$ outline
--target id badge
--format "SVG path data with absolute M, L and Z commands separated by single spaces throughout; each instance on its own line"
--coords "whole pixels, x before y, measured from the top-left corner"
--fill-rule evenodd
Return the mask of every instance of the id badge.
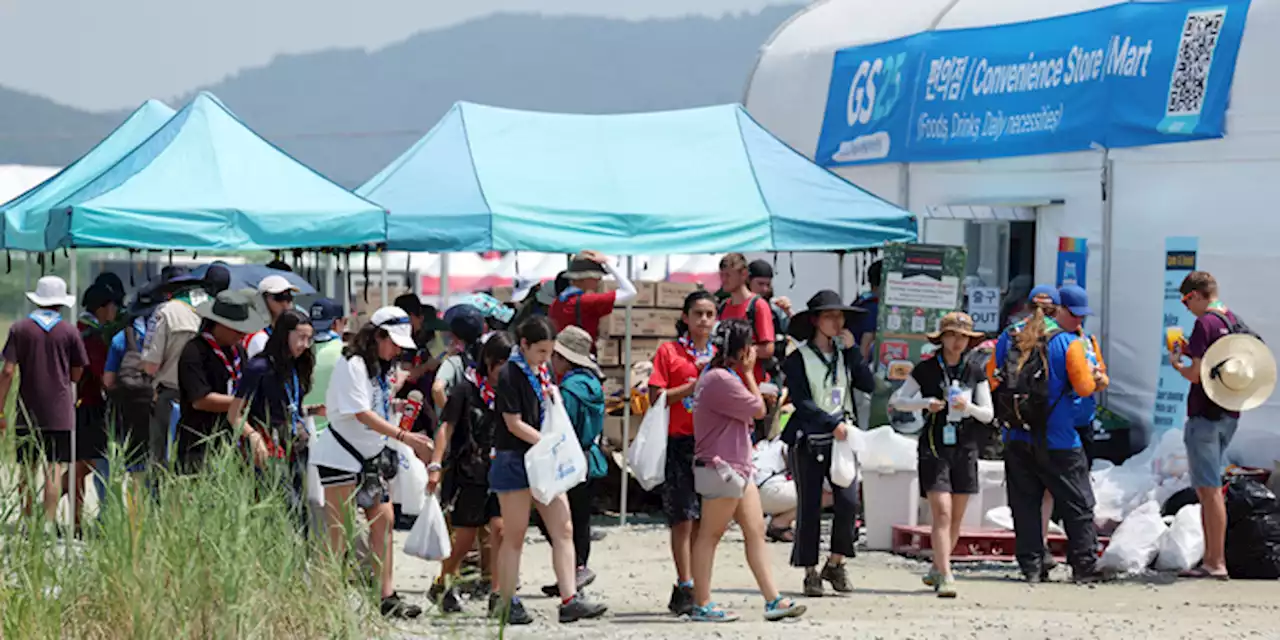
M 834 407 L 838 408 L 843 406 L 844 388 L 840 387 L 835 387 L 831 389 L 831 403 Z
M 226 394 L 229 396 L 235 396 L 234 381 L 229 379 L 226 384 Z
M 944 426 L 942 432 L 942 438 L 944 446 L 954 446 L 957 442 L 957 425 L 949 423 Z

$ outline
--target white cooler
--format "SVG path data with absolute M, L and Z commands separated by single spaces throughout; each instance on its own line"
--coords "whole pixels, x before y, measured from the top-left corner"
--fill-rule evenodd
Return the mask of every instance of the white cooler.
M 1007 506 L 1007 493 L 1004 484 L 1004 465 L 1002 461 L 979 460 L 979 493 L 969 497 L 962 525 L 964 529 L 979 529 L 987 527 L 984 523 L 986 513 L 995 508 Z M 921 499 L 919 506 L 919 525 L 932 525 L 931 511 L 927 499 Z
M 885 473 L 862 470 L 862 492 L 863 496 L 867 547 L 871 550 L 892 551 L 892 528 L 897 525 L 917 525 L 920 506 L 918 473 L 914 470 Z

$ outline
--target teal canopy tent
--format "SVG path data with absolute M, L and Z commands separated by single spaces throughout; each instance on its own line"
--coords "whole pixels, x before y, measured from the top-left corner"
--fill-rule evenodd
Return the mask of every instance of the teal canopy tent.
M 383 243 L 386 232 L 384 210 L 328 180 L 256 135 L 211 94 L 201 93 L 150 137 L 106 171 L 53 206 L 46 235 L 48 246 L 103 247 L 139 249 L 244 250 L 343 247 Z
M 3 217 L 3 247 L 9 249 L 36 252 L 48 250 L 45 239 L 49 208 L 80 188 L 115 164 L 164 125 L 175 113 L 173 109 L 156 100 L 149 100 L 127 117 L 125 121 L 82 157 L 39 185 L 0 207 Z
M 767 132 L 739 105 L 629 115 L 576 115 L 528 112 L 458 102 L 442 120 L 416 144 L 356 192 L 388 209 L 388 249 L 420 251 L 515 250 L 565 252 L 590 247 L 612 254 L 709 253 L 732 251 L 816 251 L 851 250 L 916 239 L 915 220 L 910 213 L 869 193 L 804 158 Z

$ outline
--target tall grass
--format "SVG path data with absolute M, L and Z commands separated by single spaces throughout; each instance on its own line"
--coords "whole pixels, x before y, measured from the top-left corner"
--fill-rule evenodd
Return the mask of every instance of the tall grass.
M 83 540 L 66 543 L 44 525 L 38 499 L 33 517 L 21 517 L 17 483 L 0 481 L 0 638 L 330 638 L 369 637 L 384 629 L 378 614 L 375 587 L 354 578 L 347 564 L 329 556 L 315 539 L 300 535 L 301 520 L 288 508 L 283 490 L 273 490 L 227 445 L 212 448 L 205 472 L 185 478 L 160 471 L 154 491 L 138 478 L 127 483 L 113 477 L 96 522 L 86 514 Z

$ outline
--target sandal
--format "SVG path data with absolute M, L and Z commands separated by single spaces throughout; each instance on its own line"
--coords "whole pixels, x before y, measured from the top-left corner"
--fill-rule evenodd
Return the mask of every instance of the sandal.
M 766 529 L 766 538 L 771 541 L 785 543 L 794 543 L 794 529 L 790 527 L 785 528 L 779 527 L 776 528 L 771 526 Z
M 716 603 L 712 602 L 705 606 L 695 606 L 691 615 L 690 619 L 695 622 L 707 622 L 720 623 L 733 622 L 739 620 L 739 616 L 737 614 L 723 610 Z
M 780 596 L 766 605 L 764 617 L 768 621 L 779 621 L 788 618 L 797 618 L 803 615 L 807 611 L 807 607 L 788 598 Z
M 1177 573 L 1179 578 L 1192 579 L 1215 579 L 1221 581 L 1228 581 L 1231 579 L 1227 573 L 1218 574 L 1210 572 L 1202 566 L 1193 569 Z

